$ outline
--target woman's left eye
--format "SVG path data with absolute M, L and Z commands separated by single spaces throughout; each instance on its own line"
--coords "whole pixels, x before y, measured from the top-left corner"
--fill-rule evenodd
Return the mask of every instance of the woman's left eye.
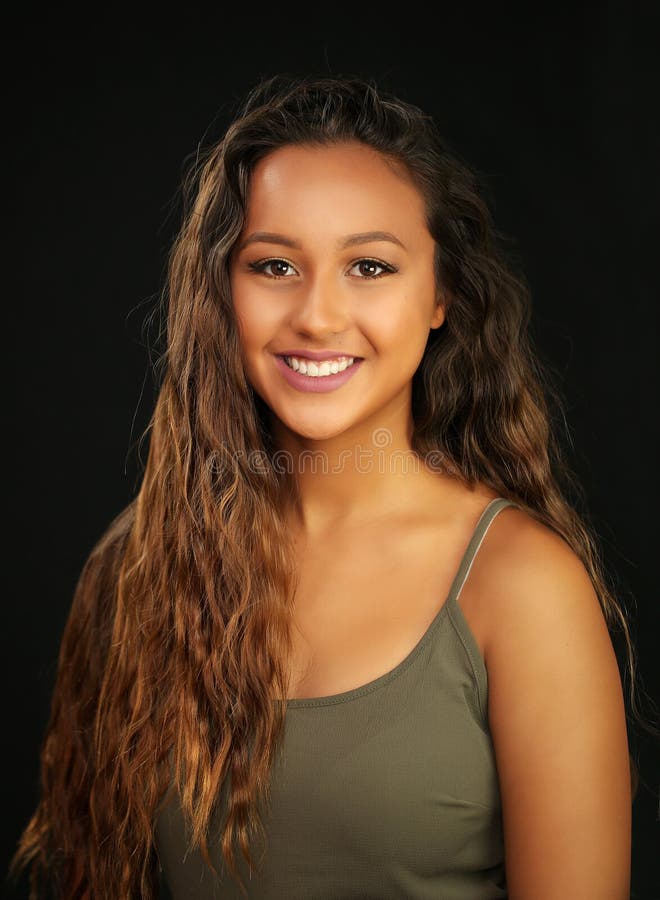
M 368 278 L 378 278 L 385 274 L 395 272 L 395 267 L 377 260 L 369 258 L 365 258 L 357 261 L 351 268 L 360 267 L 361 277 Z M 375 272 L 374 269 L 380 269 L 380 272 Z

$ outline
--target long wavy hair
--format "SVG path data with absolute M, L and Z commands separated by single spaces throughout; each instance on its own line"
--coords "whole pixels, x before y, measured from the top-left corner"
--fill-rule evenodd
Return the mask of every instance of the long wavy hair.
M 198 847 L 213 872 L 206 836 L 224 778 L 231 784 L 221 838 L 222 857 L 245 893 L 235 862 L 234 838 L 251 866 L 250 834 L 264 831 L 256 802 L 269 797 L 269 775 L 285 720 L 291 607 L 296 587 L 295 557 L 282 514 L 284 497 L 297 487 L 274 462 L 266 408 L 245 377 L 229 283 L 229 257 L 244 224 L 250 175 L 258 160 L 282 145 L 360 141 L 404 166 L 425 198 L 428 229 L 435 241 L 435 274 L 446 300 L 446 322 L 431 333 L 413 383 L 414 450 L 423 457 L 435 451 L 465 484 L 483 483 L 562 536 L 582 561 L 591 578 L 611 634 L 624 637 L 630 714 L 645 728 L 635 700 L 635 655 L 624 604 L 618 601 L 603 563 L 597 536 L 575 508 L 583 490 L 566 465 L 552 419 L 563 405 L 548 368 L 531 346 L 529 287 L 509 258 L 491 217 L 479 176 L 452 153 L 429 115 L 358 77 L 276 76 L 262 81 L 249 93 L 223 137 L 195 158 L 183 181 L 184 220 L 172 248 L 162 297 L 167 317 L 157 400 L 147 431 L 149 450 L 139 491 L 92 549 L 78 581 L 62 639 L 50 718 L 41 749 L 41 793 L 37 808 L 22 834 L 9 871 L 13 876 L 30 863 L 30 900 L 40 897 L 46 882 L 66 900 L 157 896 L 154 817 L 169 789 L 176 790 L 191 833 L 190 848 Z M 637 766 L 630 756 L 634 795 L 638 780 Z

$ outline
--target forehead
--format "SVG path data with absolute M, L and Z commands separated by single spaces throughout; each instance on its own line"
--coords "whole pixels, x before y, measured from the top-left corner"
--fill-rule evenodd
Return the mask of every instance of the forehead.
M 424 198 L 403 166 L 387 158 L 372 148 L 357 142 L 325 146 L 299 145 L 286 146 L 271 152 L 257 163 L 251 175 L 248 196 L 246 228 L 258 227 L 273 230 L 290 231 L 297 227 L 325 231 L 351 232 L 378 229 L 395 231 L 426 230 Z

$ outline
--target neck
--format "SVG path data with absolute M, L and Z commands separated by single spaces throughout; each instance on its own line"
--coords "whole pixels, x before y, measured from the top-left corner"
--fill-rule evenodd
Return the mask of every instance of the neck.
M 271 423 L 275 444 L 279 451 L 280 464 L 286 465 L 292 481 L 291 504 L 286 513 L 291 526 L 299 533 L 312 537 L 319 537 L 339 527 L 348 528 L 372 524 L 419 508 L 446 485 L 448 496 L 454 479 L 442 470 L 429 468 L 412 449 L 413 420 L 409 403 L 399 402 L 385 411 L 379 410 L 377 418 L 367 420 L 334 436 L 323 439 L 311 439 L 291 431 L 278 420 Z

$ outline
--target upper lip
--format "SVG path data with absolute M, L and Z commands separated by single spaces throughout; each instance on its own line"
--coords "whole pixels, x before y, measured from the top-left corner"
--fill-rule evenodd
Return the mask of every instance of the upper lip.
M 293 349 L 280 352 L 275 355 L 307 358 L 317 361 L 321 361 L 341 357 L 351 357 L 355 359 L 361 359 L 361 358 L 345 351 L 335 350 L 317 351 L 298 349 Z

